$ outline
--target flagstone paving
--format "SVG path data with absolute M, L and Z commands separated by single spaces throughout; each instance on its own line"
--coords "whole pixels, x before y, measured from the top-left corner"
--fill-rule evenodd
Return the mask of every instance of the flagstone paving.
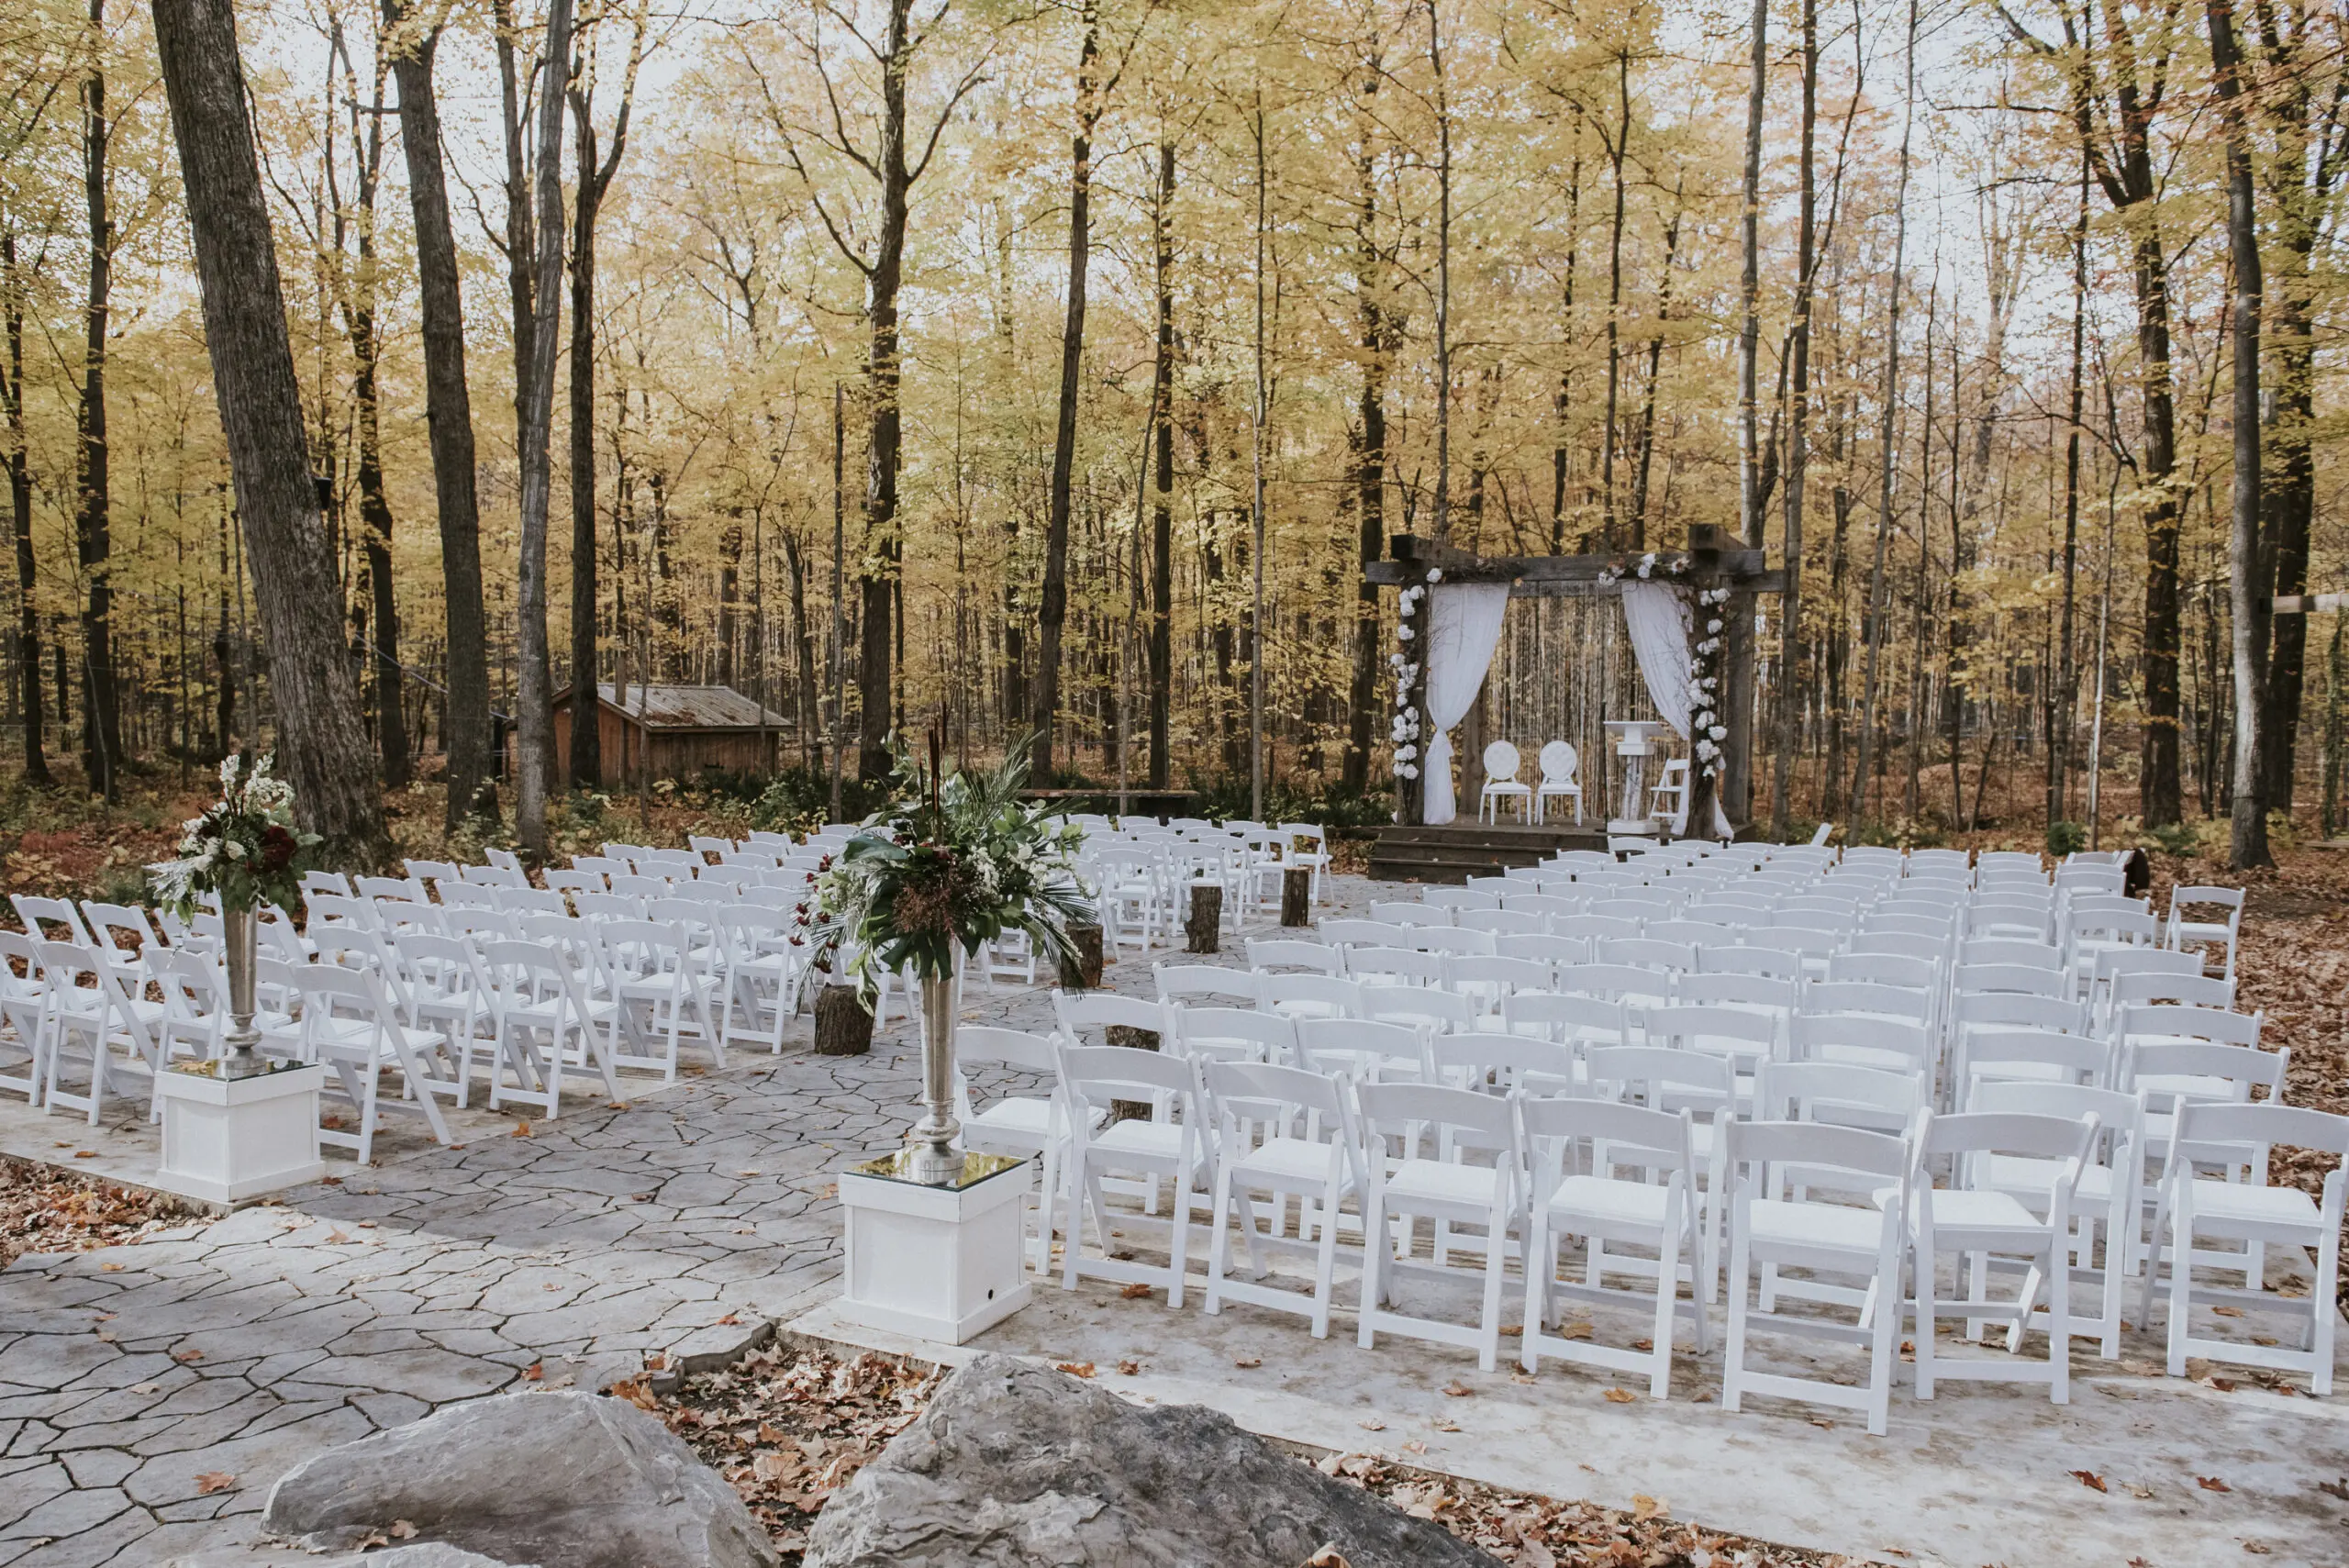
M 518 1137 L 508 1118 L 461 1118 L 462 1146 L 444 1149 L 404 1129 L 381 1136 L 374 1167 L 328 1159 L 336 1176 L 263 1206 L 103 1251 L 25 1255 L 0 1274 L 0 1568 L 127 1568 L 254 1540 L 271 1484 L 288 1468 L 321 1450 L 412 1420 L 442 1405 L 534 1385 L 600 1387 L 721 1318 L 768 1319 L 837 1272 L 840 1239 L 832 1174 L 853 1156 L 895 1149 L 914 1111 L 918 1046 L 901 1015 L 862 1058 L 817 1058 L 799 1042 L 781 1057 L 737 1052 L 729 1065 L 611 1108 L 592 1098 Z M 0 1130 L 0 1151 L 67 1162 L 62 1147 L 102 1145 L 107 1174 L 153 1169 L 154 1134 L 128 1103 L 99 1135 L 65 1118 L 11 1114 Z M 970 986 L 963 1013 L 974 1020 L 1046 1027 L 1050 990 Z M 1359 908 L 1375 884 L 1336 878 L 1323 913 Z M 1108 970 L 1115 989 L 1149 991 L 1148 963 L 1130 956 Z

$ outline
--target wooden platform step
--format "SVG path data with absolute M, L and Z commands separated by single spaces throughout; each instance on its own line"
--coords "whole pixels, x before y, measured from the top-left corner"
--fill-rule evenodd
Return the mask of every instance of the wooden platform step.
M 1373 879 L 1459 884 L 1475 876 L 1499 875 L 1506 868 L 1532 866 L 1567 850 L 1606 848 L 1605 834 L 1592 828 L 1497 826 L 1472 823 L 1438 826 L 1396 826 L 1380 829 L 1373 846 L 1367 873 Z

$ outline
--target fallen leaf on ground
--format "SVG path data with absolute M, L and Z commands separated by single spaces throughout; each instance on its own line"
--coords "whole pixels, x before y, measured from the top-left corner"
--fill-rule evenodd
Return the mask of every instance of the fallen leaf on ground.
M 1120 1298 L 1130 1300 L 1146 1298 L 1151 1295 L 1152 1287 L 1146 1283 L 1136 1282 L 1126 1284 L 1120 1291 Z
M 1653 1518 L 1669 1517 L 1669 1506 L 1666 1502 L 1643 1494 L 1635 1494 L 1633 1497 L 1633 1516 L 1635 1519 L 1643 1521 Z
M 1500 1338 L 1515 1338 L 1523 1336 L 1524 1329 L 1522 1325 L 1506 1325 L 1499 1330 Z
M 332 1229 L 327 1239 L 328 1244 L 347 1244 L 352 1240 L 348 1234 L 339 1229 Z
M 2221 1305 L 2211 1307 L 2214 1315 L 2230 1318 L 2240 1318 L 2243 1316 L 2242 1309 L 2234 1307 Z
M 189 1349 L 172 1352 L 173 1360 L 184 1363 L 190 1363 L 202 1360 L 205 1354 L 201 1350 Z
M 531 1124 L 526 1120 L 518 1122 L 512 1130 L 511 1136 L 521 1138 L 529 1138 L 534 1136 Z
M 1358 1420 L 1357 1425 L 1364 1429 L 1375 1432 L 1386 1429 L 1386 1424 L 1381 1420 L 1371 1418 Z
M 2214 1376 L 2209 1380 L 2209 1385 L 2217 1391 L 2223 1393 L 2231 1393 L 2237 1390 L 2239 1385 L 2234 1379 Z
M 2343 1501 L 2349 1502 L 2349 1476 L 2337 1481 L 2318 1484 L 2318 1490 Z
M 1455 1379 L 1445 1385 L 1441 1392 L 1448 1396 L 1456 1398 L 1472 1396 L 1475 1391 Z
M 2243 1549 L 2246 1553 L 2255 1555 L 2265 1555 L 2271 1554 L 2272 1549 L 2264 1543 L 2254 1540 L 2245 1540 L 2243 1543 Z
M 406 1519 L 395 1519 L 386 1532 L 393 1540 L 404 1540 L 414 1539 L 418 1533 L 417 1527 Z
M 1643 1353 L 1652 1352 L 1653 1349 L 1653 1341 L 1649 1339 L 1641 1339 L 1633 1341 L 1631 1347 L 1634 1351 Z
M 2104 1479 L 2093 1472 L 2083 1469 L 2070 1472 L 2073 1477 L 2082 1485 L 2099 1493 L 2106 1493 L 2110 1490 Z
M 1445 1418 L 1438 1418 L 1433 1423 L 1435 1429 L 1439 1431 L 1450 1433 L 1456 1433 L 1462 1430 L 1461 1427 L 1456 1423 Z
M 1335 1544 L 1323 1546 L 1308 1560 L 1307 1568 L 1351 1568 L 1350 1561 L 1339 1551 Z
M 2199 1488 L 2208 1491 L 2221 1493 L 2230 1493 L 2232 1489 L 2223 1479 L 2214 1476 L 2196 1478 Z
M 1609 1403 L 1625 1404 L 1636 1402 L 1637 1396 L 1627 1390 L 1618 1387 L 1611 1387 L 1604 1391 L 1604 1398 Z
M 1118 1362 L 1118 1369 L 1121 1375 L 1131 1376 L 1138 1375 L 1141 1370 L 1141 1363 L 1135 1360 L 1128 1359 Z
M 1055 1362 L 1056 1369 L 1081 1379 L 1093 1379 L 1097 1374 L 1096 1365 L 1090 1362 Z
M 543 1362 L 534 1362 L 526 1370 L 523 1374 L 526 1381 L 541 1381 L 544 1376 Z
M 236 1487 L 236 1477 L 229 1473 L 212 1472 L 197 1473 L 195 1478 L 198 1487 L 199 1495 L 206 1496 Z
M 1261 1367 L 1263 1359 L 1256 1357 L 1236 1358 L 1233 1364 L 1238 1368 L 1244 1370 L 1252 1370 Z
M 650 1387 L 649 1380 L 640 1377 L 618 1380 L 607 1387 L 606 1392 L 649 1412 L 658 1412 L 661 1403 Z
M 74 1159 L 92 1159 L 97 1157 L 97 1151 L 90 1150 L 77 1150 L 73 1155 Z
M 1404 1451 L 1423 1456 L 1427 1451 L 1427 1446 L 1423 1441 L 1414 1440 L 1405 1442 L 1402 1446 Z
M 1577 1321 L 1564 1324 L 1556 1332 L 1555 1337 L 1561 1340 L 1587 1340 L 1593 1337 L 1593 1326 L 1588 1322 Z
M 718 1326 L 739 1326 L 742 1320 L 737 1313 L 728 1313 L 717 1320 Z

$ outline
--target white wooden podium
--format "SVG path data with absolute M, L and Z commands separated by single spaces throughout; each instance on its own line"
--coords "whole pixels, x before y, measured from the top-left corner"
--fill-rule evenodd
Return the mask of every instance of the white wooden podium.
M 1655 836 L 1658 828 L 1647 808 L 1647 761 L 1664 750 L 1656 743 L 1667 728 L 1660 722 L 1646 720 L 1611 720 L 1605 723 L 1617 758 L 1622 762 L 1623 785 L 1617 816 L 1609 821 L 1609 834 Z

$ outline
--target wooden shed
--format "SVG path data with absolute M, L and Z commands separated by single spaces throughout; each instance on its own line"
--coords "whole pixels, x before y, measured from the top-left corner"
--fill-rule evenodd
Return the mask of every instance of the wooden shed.
M 789 718 L 734 690 L 721 685 L 629 684 L 624 703 L 615 686 L 606 683 L 596 687 L 602 761 L 609 782 L 632 781 L 648 763 L 650 777 L 691 781 L 711 768 L 737 773 L 771 773 L 782 736 L 791 727 Z M 566 688 L 552 698 L 553 746 L 557 775 L 566 786 L 571 728 L 573 719 L 573 689 Z

